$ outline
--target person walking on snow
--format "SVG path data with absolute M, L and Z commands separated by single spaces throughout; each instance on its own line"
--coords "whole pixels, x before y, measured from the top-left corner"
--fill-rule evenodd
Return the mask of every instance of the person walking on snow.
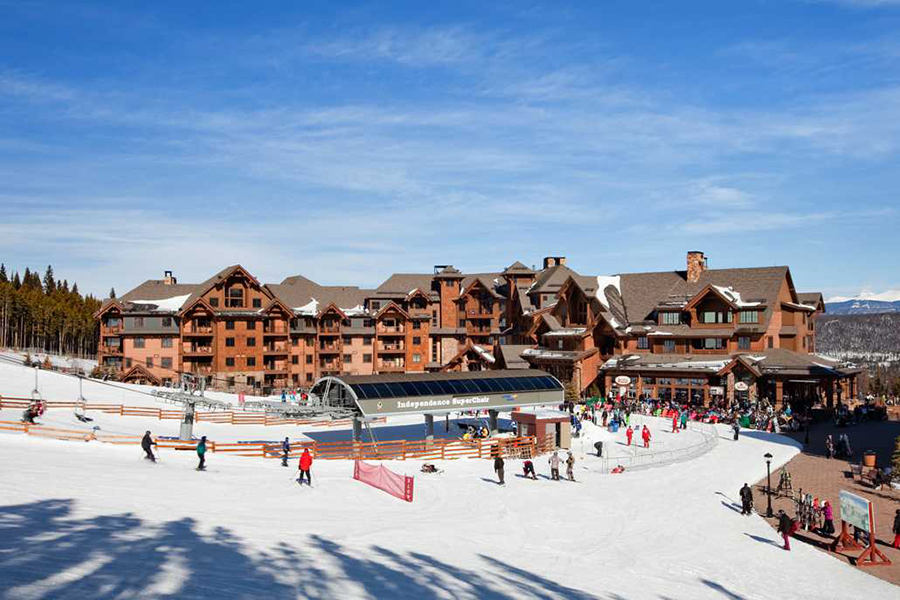
M 200 441 L 196 447 L 196 451 L 199 458 L 199 462 L 197 470 L 201 471 L 205 471 L 205 454 L 207 449 L 206 446 L 206 436 L 202 436 Z
M 302 485 L 305 476 L 309 485 L 311 486 L 311 467 L 313 460 L 308 448 L 305 448 L 299 460 L 299 467 L 300 473 L 298 482 Z
M 672 433 L 677 433 L 678 431 L 678 416 L 677 412 L 673 412 L 672 423 Z
M 287 436 L 282 443 L 282 467 L 288 467 L 288 459 L 290 451 L 290 446 L 289 439 Z
M 680 417 L 681 425 L 681 429 L 686 429 L 687 425 L 688 417 L 688 411 L 684 409 L 681 413 Z
M 649 448 L 649 444 L 651 435 L 649 428 L 645 425 L 644 425 L 641 433 L 644 444 L 644 448 Z
M 790 551 L 790 543 L 789 539 L 791 534 L 794 533 L 794 522 L 783 510 L 779 510 L 779 522 L 777 531 L 781 534 L 784 542 L 783 549 Z
M 739 438 L 740 426 L 739 422 L 736 419 L 732 426 L 733 433 L 733 437 L 734 441 L 738 441 Z
M 567 477 L 569 481 L 574 481 L 574 469 L 575 459 L 572 452 L 570 450 L 566 459 L 567 471 Z
M 626 431 L 627 445 L 631 446 L 632 442 L 633 432 L 632 428 L 629 426 Z
M 746 482 L 740 490 L 739 494 L 742 504 L 742 515 L 748 515 L 752 514 L 753 500 L 752 491 Z
M 494 469 L 497 475 L 499 484 L 501 485 L 505 485 L 504 476 L 504 461 L 502 457 L 498 454 L 494 460 Z
M 558 453 L 555 451 L 548 461 L 551 468 L 551 479 L 555 481 L 559 481 L 559 469 L 560 459 Z
M 152 440 L 151 433 L 149 430 L 147 430 L 141 441 L 141 446 L 144 451 L 146 455 L 145 458 L 150 460 L 156 462 L 155 456 L 153 454 L 151 450 L 151 446 L 157 445 L 155 441 Z

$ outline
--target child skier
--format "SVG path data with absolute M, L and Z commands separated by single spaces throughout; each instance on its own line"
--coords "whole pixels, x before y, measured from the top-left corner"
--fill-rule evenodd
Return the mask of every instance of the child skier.
M 651 435 L 649 428 L 644 424 L 642 431 L 642 437 L 644 444 L 644 448 L 649 448 L 649 443 Z

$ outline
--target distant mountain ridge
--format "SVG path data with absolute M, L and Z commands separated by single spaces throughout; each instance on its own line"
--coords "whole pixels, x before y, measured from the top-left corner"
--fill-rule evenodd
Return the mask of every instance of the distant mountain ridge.
M 860 359 L 864 362 L 900 361 L 900 312 L 892 313 L 870 313 L 835 315 L 824 314 L 818 317 L 816 323 L 816 351 L 821 354 L 844 358 Z
M 886 301 L 859 299 L 855 299 L 839 302 L 825 302 L 826 314 L 841 315 L 866 314 L 891 313 L 900 312 L 900 301 Z

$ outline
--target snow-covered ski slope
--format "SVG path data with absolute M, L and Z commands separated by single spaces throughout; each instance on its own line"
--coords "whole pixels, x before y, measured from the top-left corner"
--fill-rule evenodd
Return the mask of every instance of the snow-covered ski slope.
M 596 460 L 579 455 L 575 483 L 549 481 L 546 459 L 537 460 L 538 482 L 521 478 L 521 461 L 507 460 L 506 487 L 497 486 L 490 461 L 468 460 L 437 462 L 444 474 L 419 474 L 420 462 L 386 462 L 396 472 L 416 476 L 415 502 L 408 504 L 351 479 L 351 462 L 318 460 L 313 466 L 313 488 L 295 485 L 296 459 L 288 470 L 277 461 L 210 454 L 207 473 L 195 472 L 196 457 L 190 452 L 165 451 L 157 464 L 146 462 L 136 447 L 50 440 L 9 433 L 0 438 L 0 599 L 112 598 L 602 598 L 607 599 L 782 598 L 897 598 L 899 589 L 797 542 L 788 554 L 775 534 L 759 517 L 742 517 L 735 507 L 739 486 L 765 476 L 764 454 L 771 451 L 778 466 L 799 452 L 792 439 L 766 434 L 746 432 L 736 444 L 725 427 L 720 427 L 720 444 L 693 461 L 618 475 L 599 475 Z M 654 429 L 653 443 L 665 448 L 687 442 L 685 435 Z M 8 388 L 18 375 L 0 369 L 0 394 L 28 395 Z M 94 397 L 94 401 L 121 402 L 121 397 Z

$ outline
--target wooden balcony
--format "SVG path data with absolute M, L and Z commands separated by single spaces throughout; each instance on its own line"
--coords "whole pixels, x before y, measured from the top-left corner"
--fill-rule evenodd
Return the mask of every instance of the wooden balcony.
M 100 346 L 101 353 L 108 355 L 122 355 L 123 351 L 122 346 Z
M 182 351 L 183 356 L 199 355 L 212 355 L 214 351 L 213 346 L 183 346 Z
M 102 334 L 108 334 L 112 335 L 121 333 L 123 330 L 122 324 L 115 326 L 102 326 Z
M 277 344 L 273 345 L 266 345 L 264 348 L 264 355 L 285 355 L 289 353 L 289 346 L 282 344 Z
M 290 331 L 287 326 L 279 326 L 275 327 L 264 327 L 263 332 L 264 336 L 285 336 L 289 335 Z
M 202 366 L 198 363 L 194 363 L 192 364 L 185 364 L 184 369 L 187 372 L 195 374 L 204 375 L 210 375 L 213 373 L 213 369 L 211 365 L 207 366 Z
M 405 349 L 404 344 L 391 344 L 379 343 L 377 349 L 378 353 L 396 353 L 400 354 L 405 353 Z
M 342 349 L 340 345 L 331 344 L 329 345 L 320 345 L 318 352 L 321 354 L 340 354 Z
M 378 325 L 376 328 L 376 333 L 379 335 L 405 335 L 405 328 L 403 325 L 399 325 L 392 327 Z
M 405 372 L 405 365 L 401 364 L 393 363 L 378 363 L 377 367 L 378 373 L 401 373 Z
M 183 328 L 182 335 L 200 335 L 211 336 L 214 332 L 212 325 L 201 326 L 194 323 L 189 323 Z

